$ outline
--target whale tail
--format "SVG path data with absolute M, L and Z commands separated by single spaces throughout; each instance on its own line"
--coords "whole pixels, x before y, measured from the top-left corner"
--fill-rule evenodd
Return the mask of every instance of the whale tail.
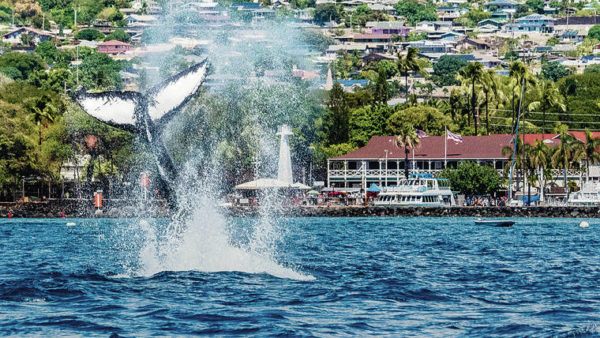
M 103 122 L 113 126 L 128 130 L 135 129 L 138 114 L 140 109 L 145 109 L 150 119 L 156 124 L 163 124 L 169 121 L 180 108 L 184 105 L 198 92 L 208 73 L 209 64 L 206 59 L 181 72 L 168 78 L 148 91 L 145 95 L 136 92 L 124 91 L 113 91 L 98 93 L 80 93 L 75 96 L 76 101 L 86 113 Z M 148 107 L 140 107 L 144 98 Z

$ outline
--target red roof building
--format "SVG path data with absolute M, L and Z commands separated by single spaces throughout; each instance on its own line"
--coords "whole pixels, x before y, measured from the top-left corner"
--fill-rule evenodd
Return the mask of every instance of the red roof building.
M 374 183 L 381 185 L 396 185 L 398 181 L 404 178 L 404 166 L 405 152 L 403 147 L 396 146 L 393 136 L 373 136 L 365 146 L 341 156 L 328 158 L 328 186 L 352 188 L 357 188 Z M 503 148 L 508 147 L 513 148 L 513 134 L 498 134 L 481 136 L 463 136 L 463 143 L 458 143 L 448 139 L 445 143 L 445 136 L 428 136 L 420 139 L 419 145 L 413 150 L 409 148 L 409 169 L 411 173 L 430 173 L 435 175 L 446 167 L 451 168 L 456 168 L 461 161 L 473 161 L 491 166 L 502 172 L 509 162 L 508 157 L 503 154 Z M 526 144 L 533 144 L 537 141 L 542 141 L 551 147 L 559 144 L 560 140 L 556 134 L 527 134 L 521 136 Z M 585 132 L 572 132 L 573 136 L 580 140 L 585 140 Z M 600 137 L 600 133 L 595 133 L 594 137 Z
M 98 44 L 97 48 L 98 52 L 108 54 L 113 54 L 113 55 L 125 53 L 131 49 L 131 45 L 128 43 L 123 42 L 116 40 L 111 40 Z

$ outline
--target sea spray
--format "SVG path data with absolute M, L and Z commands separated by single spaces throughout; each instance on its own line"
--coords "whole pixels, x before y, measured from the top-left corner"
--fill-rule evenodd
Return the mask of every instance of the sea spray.
M 282 197 L 275 191 L 260 191 L 259 218 L 251 220 L 250 228 L 242 229 L 220 212 L 219 201 L 241 177 L 248 180 L 256 178 L 276 176 L 278 147 L 277 129 L 283 122 L 297 128 L 293 121 L 304 121 L 315 109 L 306 104 L 307 85 L 299 83 L 291 74 L 292 66 L 311 67 L 305 56 L 307 49 L 298 42 L 298 31 L 287 26 L 285 22 L 265 22 L 237 28 L 205 29 L 200 37 L 207 40 L 203 55 L 208 57 L 212 73 L 202 94 L 190 102 L 187 108 L 163 131 L 163 137 L 174 159 L 181 169 L 177 190 L 178 202 L 178 214 L 168 223 L 143 219 L 143 210 L 133 228 L 139 241 L 132 245 L 138 248 L 134 274 L 148 276 L 163 271 L 179 271 L 194 270 L 207 272 L 234 271 L 253 273 L 267 273 L 279 277 L 307 280 L 313 278 L 286 267 L 280 260 L 282 256 L 278 251 L 286 235 L 281 219 L 275 217 L 282 203 Z M 200 23 L 183 23 L 180 28 L 171 16 L 164 20 L 165 30 L 153 30 L 160 34 L 185 30 L 188 37 L 199 39 Z M 191 55 L 181 56 L 176 50 L 174 58 L 145 58 L 145 63 L 160 63 L 162 75 L 168 75 L 169 69 Z M 243 158 L 252 159 L 252 164 L 245 163 Z M 245 175 L 253 167 L 253 176 Z

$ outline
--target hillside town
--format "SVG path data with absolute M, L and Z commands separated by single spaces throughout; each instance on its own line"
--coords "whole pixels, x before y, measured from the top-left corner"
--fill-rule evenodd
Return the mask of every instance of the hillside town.
M 461 182 L 451 182 L 464 195 L 525 195 L 552 196 L 558 201 L 566 201 L 569 194 L 600 180 L 598 141 L 600 102 L 596 94 L 600 87 L 600 28 L 597 1 L 562 2 L 538 0 L 517 1 L 499 0 L 468 2 L 464 0 L 421 1 L 319 0 L 240 2 L 186 1 L 76 1 L 26 0 L 0 4 L 2 39 L 0 113 L 11 122 L 0 128 L 0 146 L 5 152 L 0 158 L 0 201 L 23 201 L 81 197 L 82 182 L 86 180 L 105 186 L 131 168 L 131 135 L 110 130 L 97 132 L 94 123 L 76 118 L 78 133 L 65 130 L 65 111 L 76 109 L 67 97 L 77 90 L 146 90 L 159 79 L 205 57 L 206 50 L 216 43 L 266 43 L 253 29 L 271 23 L 268 29 L 287 26 L 303 33 L 298 45 L 308 45 L 283 69 L 257 69 L 251 77 L 293 80 L 320 113 L 293 127 L 296 134 L 316 129 L 293 148 L 296 179 L 327 192 L 364 193 L 372 183 L 381 189 L 418 174 L 443 175 L 460 168 L 464 161 L 491 168 L 498 176 L 498 185 L 481 188 L 460 188 Z M 244 80 L 241 74 L 216 74 L 207 80 L 207 88 L 218 88 L 231 79 Z M 250 179 L 249 169 L 242 176 L 229 172 L 230 187 Z M 20 118 L 32 121 L 21 131 L 16 121 Z M 449 143 L 449 133 L 460 138 Z

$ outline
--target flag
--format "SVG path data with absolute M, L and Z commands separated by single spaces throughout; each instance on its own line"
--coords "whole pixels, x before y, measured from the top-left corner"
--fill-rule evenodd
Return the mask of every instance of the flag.
M 453 133 L 449 131 L 447 131 L 447 139 L 451 140 L 457 143 L 461 143 L 464 141 L 462 137 L 462 136 Z
M 418 129 L 416 129 L 416 134 L 419 139 L 423 138 L 428 137 L 428 136 L 425 131 Z

